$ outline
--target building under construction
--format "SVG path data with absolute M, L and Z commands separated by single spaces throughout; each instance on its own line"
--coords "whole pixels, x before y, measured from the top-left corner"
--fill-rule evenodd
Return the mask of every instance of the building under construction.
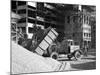
M 62 41 L 64 39 L 72 39 L 79 42 L 81 46 L 88 44 L 89 46 L 91 43 L 91 25 L 90 20 L 91 16 L 91 12 L 94 12 L 94 9 L 92 9 L 96 7 L 92 6 L 80 5 L 62 4 L 52 3 L 38 2 L 34 2 L 18 1 L 12 0 L 11 3 L 11 11 L 17 14 L 22 17 L 21 18 L 17 23 L 17 28 L 21 29 L 23 33 L 27 34 L 29 39 L 31 39 L 33 35 L 33 30 L 34 26 L 38 26 L 42 28 L 40 29 L 44 29 L 50 27 L 50 26 L 56 30 L 59 34 L 58 39 L 57 37 L 58 41 Z

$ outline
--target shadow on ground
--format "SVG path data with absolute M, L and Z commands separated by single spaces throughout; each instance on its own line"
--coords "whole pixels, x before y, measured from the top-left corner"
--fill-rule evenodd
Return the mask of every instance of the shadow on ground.
M 96 69 L 96 61 L 92 62 L 89 62 L 81 64 L 71 64 L 71 67 L 76 69 L 85 70 Z

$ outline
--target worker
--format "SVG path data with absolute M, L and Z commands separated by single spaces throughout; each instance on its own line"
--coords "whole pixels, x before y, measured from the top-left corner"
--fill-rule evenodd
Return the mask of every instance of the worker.
M 86 45 L 84 49 L 84 56 L 87 56 L 88 49 L 88 45 Z
M 18 39 L 18 44 L 21 45 L 24 40 L 24 35 L 21 28 L 19 28 L 17 32 L 18 37 L 17 35 Z

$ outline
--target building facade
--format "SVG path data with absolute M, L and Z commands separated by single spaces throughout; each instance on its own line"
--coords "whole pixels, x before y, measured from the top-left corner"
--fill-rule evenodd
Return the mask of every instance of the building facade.
M 78 41 L 81 46 L 88 45 L 92 44 L 91 43 L 91 30 L 90 17 L 91 17 L 90 13 L 87 12 L 85 8 L 84 10 L 84 6 L 80 5 L 63 4 L 51 3 L 39 2 L 27 1 L 29 2 L 23 1 L 18 1 L 12 0 L 11 2 L 12 6 L 10 7 L 12 7 L 11 11 L 21 16 L 21 19 L 18 21 L 17 26 L 19 28 L 21 28 L 23 33 L 27 34 L 29 39 L 31 39 L 33 35 L 33 30 L 34 26 L 38 26 L 42 28 L 40 29 L 45 29 L 51 26 L 53 28 L 59 33 L 59 35 L 57 39 L 59 40 L 57 41 L 61 41 L 65 38 L 70 39 L 74 39 L 72 40 Z
M 74 6 L 73 5 L 72 9 L 68 10 L 70 11 L 67 10 L 66 13 L 65 17 L 66 15 L 65 20 L 65 37 L 68 39 L 72 39 L 76 41 L 78 41 L 81 46 L 90 45 L 91 39 L 91 26 L 89 22 L 90 17 L 90 13 L 89 15 L 85 10 L 84 12 L 84 8 L 83 10 L 81 5 L 81 9 L 79 5 L 75 5 Z M 76 9 L 74 9 L 75 6 L 78 8 Z
M 25 33 L 29 36 L 27 37 L 31 39 L 33 35 L 32 32 L 34 31 L 32 31 L 34 26 L 38 26 L 42 28 L 43 29 L 48 28 L 50 25 L 53 29 L 54 27 L 59 34 L 59 38 L 61 36 L 62 38 L 62 35 L 64 32 L 63 33 L 64 29 L 64 20 L 63 16 L 64 17 L 60 10 L 56 8 L 60 5 L 50 3 L 34 2 L 30 1 L 32 2 L 18 1 L 12 1 L 12 11 L 18 14 L 22 17 L 19 21 L 18 24 L 18 28 L 21 28 L 24 34 Z

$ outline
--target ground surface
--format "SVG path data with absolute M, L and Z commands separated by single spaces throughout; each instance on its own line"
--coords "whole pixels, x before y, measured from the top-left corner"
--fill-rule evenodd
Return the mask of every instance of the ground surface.
M 64 59 L 64 57 L 62 58 L 57 59 L 62 63 L 70 63 L 71 68 L 68 70 L 87 70 L 96 69 L 96 54 L 95 50 L 91 50 L 88 52 L 88 56 L 87 57 L 83 56 L 81 60 L 69 60 L 65 57 Z M 66 70 L 66 68 L 62 69 L 65 70 Z M 65 64 L 65 66 L 66 66 L 66 65 Z
M 16 44 L 13 42 L 12 43 L 12 56 L 11 63 L 12 61 L 11 70 L 12 74 L 26 73 L 30 73 L 43 72 L 51 72 L 58 71 L 56 72 L 61 71 L 65 71 L 80 70 L 86 70 L 95 69 L 96 67 L 96 58 L 95 54 L 96 56 L 95 52 L 96 54 L 95 50 L 93 50 L 89 51 L 88 56 L 86 57 L 83 56 L 82 59 L 77 61 L 78 60 L 68 60 L 65 56 L 58 59 L 58 61 L 53 59 L 49 57 L 46 58 L 39 55 L 35 53 L 33 53 Z

